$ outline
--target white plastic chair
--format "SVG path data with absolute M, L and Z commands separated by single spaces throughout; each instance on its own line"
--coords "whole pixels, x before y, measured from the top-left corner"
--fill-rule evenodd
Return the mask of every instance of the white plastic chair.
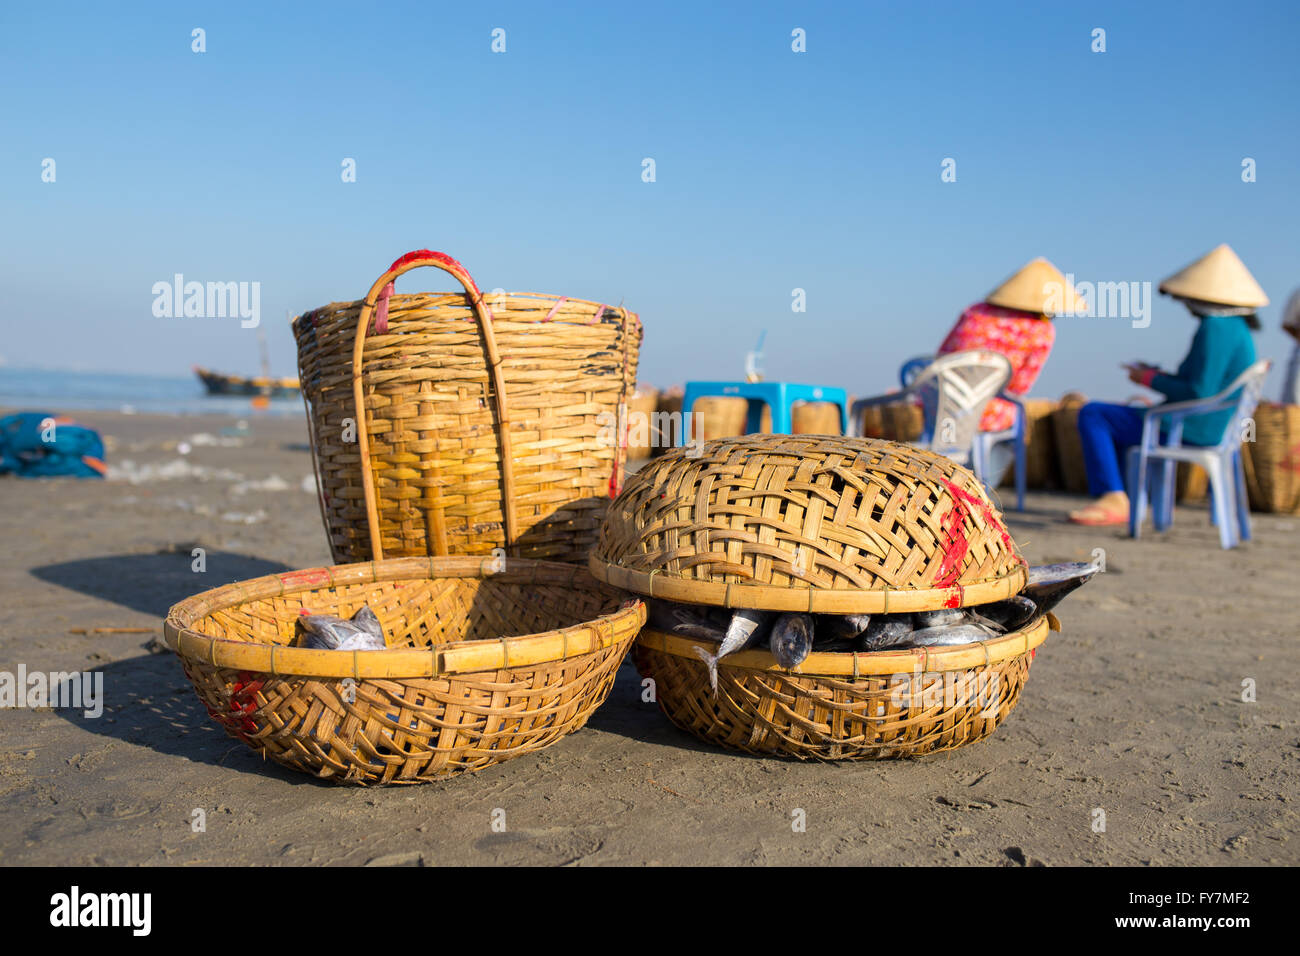
M 1012 367 L 1006 356 L 992 350 L 976 349 L 941 355 L 926 364 L 916 359 L 904 366 L 903 374 L 910 377 L 902 391 L 858 400 L 853 403 L 850 418 L 851 433 L 860 437 L 863 409 L 919 396 L 924 410 L 923 434 L 916 444 L 970 467 L 981 481 L 987 486 L 987 443 L 980 439 L 979 422 L 990 399 L 999 395 L 1011 379 Z M 915 366 L 915 375 L 911 374 L 910 366 Z
M 1131 537 L 1138 538 L 1150 495 L 1155 529 L 1162 532 L 1172 524 L 1176 464 L 1183 461 L 1201 466 L 1208 473 L 1211 496 L 1211 517 L 1218 526 L 1222 547 L 1228 549 L 1252 537 L 1241 452 L 1243 422 L 1252 415 L 1261 397 L 1265 378 L 1272 364 L 1266 359 L 1253 363 L 1223 391 L 1209 398 L 1157 405 L 1145 410 L 1141 443 L 1128 450 L 1127 483 L 1131 502 L 1129 532 Z M 1234 412 L 1217 446 L 1182 445 L 1183 422 L 1186 417 L 1232 408 Z M 1160 425 L 1167 418 L 1169 427 L 1163 445 L 1160 441 Z
M 1023 513 L 1027 481 L 1027 447 L 1026 442 L 1027 418 L 1024 403 L 1020 397 L 1007 391 L 1004 385 L 996 397 L 1014 406 L 1014 419 L 1012 428 L 999 431 L 975 431 L 974 440 L 979 446 L 978 452 L 986 467 L 992 462 L 992 451 L 995 446 L 1004 442 L 1012 442 L 1014 450 L 1014 481 L 1016 492 L 1016 510 Z M 920 356 L 907 361 L 900 369 L 900 384 L 906 387 L 912 384 L 917 375 L 934 361 L 934 356 Z M 991 479 L 996 480 L 1001 476 L 995 475 Z

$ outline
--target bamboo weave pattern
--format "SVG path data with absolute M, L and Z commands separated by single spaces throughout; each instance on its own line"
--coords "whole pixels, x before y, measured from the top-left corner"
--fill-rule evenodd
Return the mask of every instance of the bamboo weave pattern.
M 625 309 L 564 297 L 516 293 L 482 294 L 455 259 L 423 251 L 399 259 L 365 300 L 332 304 L 297 317 L 293 324 L 324 520 L 336 562 L 399 556 L 489 553 L 499 547 L 521 557 L 583 562 L 595 540 L 603 513 L 621 484 L 626 456 L 626 431 L 620 433 L 618 412 L 634 388 L 642 332 L 638 318 Z M 422 264 L 443 268 L 466 284 L 465 293 L 391 295 L 392 277 Z M 360 380 L 363 408 L 358 408 L 354 393 L 354 347 L 362 337 Z M 367 507 L 374 509 L 380 541 L 371 542 Z M 496 342 L 485 342 L 484 317 Z M 366 482 L 373 484 L 373 500 L 367 502 Z
M 944 457 L 892 442 L 830 436 L 751 435 L 707 442 L 698 458 L 681 448 L 637 471 L 610 510 L 589 566 L 599 579 L 637 593 L 681 601 L 737 607 L 871 613 L 965 606 L 1008 597 L 1024 585 L 1025 564 L 1000 517 L 971 473 Z

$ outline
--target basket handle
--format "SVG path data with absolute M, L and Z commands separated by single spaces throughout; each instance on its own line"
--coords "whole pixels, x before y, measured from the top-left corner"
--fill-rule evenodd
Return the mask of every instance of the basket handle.
M 418 267 L 431 266 L 447 272 L 460 282 L 469 298 L 482 334 L 494 392 L 494 403 L 498 420 L 498 436 L 503 482 L 503 509 L 507 549 L 518 540 L 518 525 L 514 507 L 515 489 L 508 409 L 500 356 L 495 338 L 492 315 L 479 288 L 463 265 L 449 255 L 425 249 L 410 252 L 396 259 L 386 272 L 375 281 L 366 296 L 359 317 L 352 358 L 352 384 L 363 487 L 373 560 L 383 560 L 376 496 L 371 466 L 362 388 L 362 357 L 367 330 L 378 307 L 377 332 L 386 331 L 387 304 L 395 278 Z M 434 554 L 445 556 L 448 552 L 441 510 L 434 511 Z

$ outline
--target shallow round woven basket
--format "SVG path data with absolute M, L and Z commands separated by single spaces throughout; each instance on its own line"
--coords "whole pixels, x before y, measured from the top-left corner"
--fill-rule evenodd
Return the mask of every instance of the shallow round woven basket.
M 701 449 L 678 449 L 637 471 L 611 507 L 588 565 L 596 577 L 612 586 L 665 600 L 737 608 L 834 613 L 892 613 L 974 605 L 1004 599 L 1022 590 L 1027 569 L 1002 520 L 973 474 L 945 457 L 893 442 L 833 436 L 750 435 L 704 443 Z
M 582 562 L 595 540 L 603 512 L 621 485 L 626 453 L 625 416 L 618 414 L 634 388 L 642 331 L 637 316 L 622 308 L 559 296 L 522 293 L 482 293 L 461 263 L 441 253 L 421 250 L 399 258 L 373 285 L 364 300 L 329 305 L 297 317 L 293 324 L 323 516 L 335 562 L 422 555 L 487 554 L 500 547 L 520 557 Z M 422 265 L 442 269 L 460 282 L 465 292 L 394 295 L 394 279 Z
M 654 696 L 672 723 L 710 743 L 754 754 L 830 760 L 911 757 L 953 749 L 988 737 L 1013 709 L 1026 680 L 1035 648 L 1045 640 L 1049 627 L 1059 630 L 1059 623 L 1049 614 L 1024 630 L 979 643 L 960 646 L 863 653 L 811 653 L 794 671 L 781 668 L 766 650 L 740 651 L 718 662 L 718 693 L 711 688 L 706 667 L 693 649 L 717 646 L 649 629 L 643 631 L 632 652 L 640 674 L 653 680 Z
M 401 559 L 314 569 L 257 578 L 204 592 L 173 607 L 164 624 L 165 641 L 177 654 L 209 713 L 230 735 L 286 766 L 335 781 L 361 784 L 423 782 L 475 770 L 543 748 L 583 726 L 610 691 L 618 667 L 645 619 L 645 606 L 600 584 L 579 566 L 548 562 L 453 557 Z M 366 604 L 376 613 L 384 629 L 389 650 L 336 651 L 293 648 L 295 620 L 303 610 L 349 617 Z

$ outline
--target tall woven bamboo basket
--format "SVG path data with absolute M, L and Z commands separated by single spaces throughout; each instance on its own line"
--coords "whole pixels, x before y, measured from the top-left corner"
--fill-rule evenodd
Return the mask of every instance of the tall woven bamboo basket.
M 1255 441 L 1243 443 L 1243 461 L 1250 504 L 1257 511 L 1300 515 L 1300 406 L 1261 402 L 1254 413 Z
M 1026 582 L 1026 564 L 981 485 L 970 472 L 942 456 L 888 441 L 824 436 L 752 435 L 706 443 L 698 456 L 673 451 L 639 471 L 611 507 L 589 565 L 595 577 L 618 588 L 669 601 L 726 607 L 821 613 L 890 613 L 972 606 L 1018 594 Z M 1047 635 L 1042 619 L 1023 631 L 994 640 L 940 650 L 846 654 L 814 653 L 795 669 L 782 669 L 765 649 L 740 652 L 719 661 L 719 689 L 715 696 L 693 641 L 646 629 L 633 652 L 642 674 L 655 680 L 657 698 L 670 720 L 706 740 L 750 752 L 831 759 L 911 756 L 954 747 L 987 736 L 1015 705 L 1035 649 Z M 944 682 L 985 688 L 980 694 L 959 693 Z M 947 687 L 934 704 L 933 674 Z M 929 681 L 930 697 L 912 693 Z
M 609 693 L 618 667 L 645 619 L 644 605 L 600 584 L 577 565 L 501 558 L 440 557 L 395 559 L 265 576 L 204 592 L 173 607 L 164 625 L 165 643 L 176 653 L 210 715 L 233 737 L 285 766 L 336 782 L 360 784 L 417 783 L 475 770 L 542 749 L 581 727 Z M 367 604 L 380 620 L 390 649 L 348 652 L 294 647 L 296 618 L 305 611 L 349 617 Z
M 513 556 L 582 562 L 595 539 L 602 514 L 623 480 L 627 436 L 619 413 L 633 390 L 642 333 L 638 317 L 623 308 L 552 295 L 503 293 L 484 296 L 461 263 L 441 253 L 422 250 L 398 258 L 360 301 L 337 303 L 297 316 L 293 324 L 323 516 L 335 561 L 403 556 L 485 554 L 501 548 Z M 446 271 L 464 287 L 464 292 L 394 295 L 394 280 L 423 265 Z

